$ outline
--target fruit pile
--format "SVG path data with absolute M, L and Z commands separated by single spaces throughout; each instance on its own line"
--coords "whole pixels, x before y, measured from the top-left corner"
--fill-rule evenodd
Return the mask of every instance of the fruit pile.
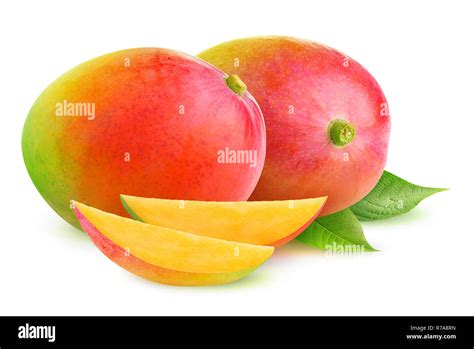
M 195 57 L 171 50 L 156 48 L 129 49 L 105 55 L 81 64 L 56 80 L 41 94 L 32 107 L 25 123 L 22 140 L 24 162 L 34 184 L 47 203 L 67 222 L 85 231 L 100 250 L 120 266 L 147 279 L 174 285 L 204 285 L 226 283 L 242 278 L 270 257 L 274 248 L 297 238 L 305 243 L 322 248 L 358 245 L 374 251 L 364 238 L 358 220 L 387 218 L 409 211 L 425 197 L 442 189 L 418 187 L 384 171 L 390 130 L 390 114 L 386 99 L 380 87 L 368 71 L 353 59 L 334 49 L 312 42 L 286 37 L 257 37 L 227 42 L 207 50 Z

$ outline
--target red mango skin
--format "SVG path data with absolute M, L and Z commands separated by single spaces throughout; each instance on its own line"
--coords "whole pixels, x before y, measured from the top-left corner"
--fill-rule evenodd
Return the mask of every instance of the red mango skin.
M 142 48 L 116 52 L 93 59 L 71 70 L 50 85 L 40 96 L 31 109 L 24 127 L 22 141 L 23 155 L 28 172 L 39 192 L 53 209 L 68 222 L 80 227 L 69 205 L 72 198 L 103 210 L 123 216 L 127 215 L 120 201 L 120 194 L 172 199 L 227 201 L 247 200 L 255 187 L 262 171 L 265 155 L 265 128 L 260 109 L 250 94 L 237 95 L 227 86 L 224 73 L 204 61 L 182 53 L 159 48 Z M 65 101 L 95 103 L 95 119 L 89 120 L 83 116 L 56 116 L 57 103 Z M 257 159 L 255 168 L 246 164 L 218 163 L 218 151 L 228 149 L 256 151 Z
M 357 202 L 370 192 L 382 174 L 386 160 L 390 129 L 390 118 L 387 101 L 379 85 L 366 69 L 354 60 L 335 49 L 309 41 L 285 37 L 256 37 L 227 42 L 204 51 L 197 56 L 230 74 L 238 74 L 259 104 L 265 119 L 267 135 L 267 155 L 262 175 L 250 200 L 274 200 L 295 199 L 328 196 L 328 200 L 321 214 L 323 216 L 342 210 Z M 335 119 L 345 119 L 355 127 L 356 135 L 352 142 L 344 147 L 335 146 L 328 135 L 328 124 Z

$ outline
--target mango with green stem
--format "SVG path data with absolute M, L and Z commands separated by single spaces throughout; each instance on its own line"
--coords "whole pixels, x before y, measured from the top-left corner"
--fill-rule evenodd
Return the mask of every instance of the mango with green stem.
M 197 55 L 229 74 L 236 74 L 244 81 L 261 107 L 265 119 L 267 134 L 267 155 L 262 175 L 250 199 L 257 201 L 299 199 L 328 196 L 328 200 L 321 214 L 323 216 L 342 210 L 354 204 L 367 195 L 377 183 L 384 170 L 387 154 L 390 129 L 390 115 L 387 101 L 379 85 L 370 73 L 358 62 L 337 50 L 314 42 L 286 37 L 269 36 L 240 39 L 222 43 Z
M 247 200 L 254 188 L 262 171 L 265 155 L 265 128 L 261 111 L 241 80 L 235 76 L 230 77 L 204 61 L 176 51 L 154 48 L 141 48 L 121 51 L 95 58 L 71 70 L 52 83 L 39 97 L 31 108 L 23 129 L 22 146 L 24 161 L 33 183 L 46 201 L 65 220 L 78 227 L 78 223 L 70 209 L 71 198 L 119 215 L 126 215 L 119 198 L 120 193 L 134 195 L 175 199 L 229 201 Z M 243 152 L 244 158 L 235 159 L 235 152 Z M 229 154 L 234 158 L 222 156 Z

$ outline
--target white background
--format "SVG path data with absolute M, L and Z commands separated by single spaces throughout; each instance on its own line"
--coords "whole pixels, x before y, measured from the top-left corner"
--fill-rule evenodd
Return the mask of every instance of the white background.
M 473 105 L 474 55 L 473 2 L 399 1 L 331 1 L 325 2 L 288 0 L 284 1 L 136 1 L 43 1 L 2 1 L 0 8 L 0 33 L 1 201 L 2 221 L 0 227 L 0 315 L 143 315 L 220 314 L 395 315 L 474 315 L 473 293 L 474 238 L 472 201 L 474 125 Z M 42 90 L 59 75 L 85 60 L 120 49 L 148 46 L 172 48 L 194 54 L 221 42 L 241 37 L 266 34 L 287 35 L 315 40 L 337 48 L 362 63 L 378 80 L 389 101 L 392 117 L 392 132 L 387 169 L 417 184 L 452 188 L 426 200 L 414 211 L 400 218 L 363 225 L 368 239 L 381 252 L 355 257 L 332 257 L 296 242 L 280 249 L 269 262 L 249 277 L 237 283 L 219 287 L 181 288 L 153 284 L 126 272 L 105 258 L 82 233 L 69 226 L 50 209 L 37 192 L 28 176 L 22 160 L 20 143 L 22 126 L 31 105 Z

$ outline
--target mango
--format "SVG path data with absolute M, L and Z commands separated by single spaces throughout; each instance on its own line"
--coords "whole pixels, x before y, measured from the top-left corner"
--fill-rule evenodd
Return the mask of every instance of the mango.
M 322 209 L 326 201 L 327 197 L 298 200 L 251 202 L 216 202 L 172 200 L 145 198 L 123 195 L 121 199 L 126 209 L 132 217 L 146 223 L 188 232 L 199 235 L 217 238 L 230 241 L 234 241 L 260 245 L 268 245 L 279 247 L 295 238 L 308 226 L 312 223 Z
M 263 167 L 266 146 L 264 121 L 260 109 L 238 76 L 229 76 L 204 61 L 182 53 L 158 48 L 138 48 L 111 53 L 88 61 L 66 73 L 46 88 L 33 105 L 25 122 L 22 138 L 22 148 L 25 165 L 34 184 L 47 203 L 68 222 L 79 227 L 70 206 L 71 198 L 119 215 L 126 215 L 119 198 L 120 193 L 134 195 L 175 199 L 229 201 L 247 200 L 255 187 Z
M 370 192 L 382 175 L 386 161 L 390 129 L 390 115 L 387 101 L 379 85 L 370 73 L 360 64 L 348 56 L 332 48 L 310 41 L 287 37 L 270 36 L 239 39 L 220 44 L 197 55 L 229 74 L 236 74 L 244 80 L 261 108 L 265 119 L 267 134 L 267 155 L 262 175 L 250 199 L 257 201 L 299 199 L 328 196 L 328 200 L 322 212 L 322 216 L 339 211 L 356 203 Z
M 274 247 L 252 245 L 216 239 L 156 226 L 125 218 L 105 212 L 75 201 L 73 205 L 75 215 L 85 231 L 97 247 L 110 259 L 123 268 L 146 279 L 164 284 L 183 286 L 198 286 L 222 284 L 239 280 L 253 271 L 266 261 L 273 253 Z

